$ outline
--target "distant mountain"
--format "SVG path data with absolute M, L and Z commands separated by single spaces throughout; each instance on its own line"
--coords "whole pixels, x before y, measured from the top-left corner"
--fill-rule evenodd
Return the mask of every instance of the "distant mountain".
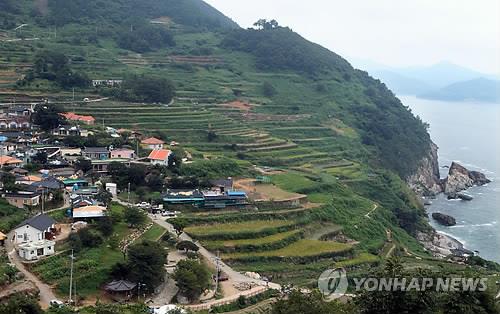
M 458 101 L 471 100 L 487 102 L 500 102 L 500 81 L 483 78 L 480 78 L 456 83 L 452 84 L 440 89 L 418 95 L 421 98 L 450 101 Z
M 353 59 L 350 61 L 357 67 L 370 73 L 369 74 L 385 83 L 393 92 L 399 95 L 418 95 L 423 98 L 449 100 L 464 100 L 468 99 L 482 101 L 496 101 L 498 98 L 497 83 L 500 77 L 486 74 L 470 69 L 448 62 L 442 62 L 429 66 L 417 66 L 402 68 L 390 67 L 369 60 Z
M 433 86 L 423 81 L 413 78 L 404 76 L 394 71 L 388 70 L 374 70 L 369 72 L 373 77 L 377 78 L 387 85 L 393 92 L 399 95 L 416 95 L 427 92 L 434 89 Z
M 397 73 L 405 77 L 412 78 L 424 82 L 429 85 L 438 88 L 442 88 L 451 84 L 458 82 L 472 80 L 481 77 L 485 77 L 490 78 L 490 76 L 486 74 L 470 69 L 448 62 L 441 62 L 430 66 L 418 66 L 399 69 L 396 70 Z

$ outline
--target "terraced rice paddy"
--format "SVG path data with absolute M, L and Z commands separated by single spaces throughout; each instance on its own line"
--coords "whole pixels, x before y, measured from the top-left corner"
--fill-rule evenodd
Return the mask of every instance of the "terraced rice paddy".
M 303 231 L 299 230 L 292 230 L 290 231 L 276 234 L 264 237 L 252 239 L 231 240 L 225 241 L 207 241 L 203 243 L 207 249 L 214 250 L 226 249 L 231 248 L 237 250 L 242 247 L 254 246 L 271 245 L 276 244 L 286 239 L 299 235 Z
M 299 257 L 303 258 L 304 257 L 321 256 L 327 254 L 332 254 L 344 252 L 349 250 L 353 247 L 348 244 L 340 243 L 329 241 L 323 241 L 306 239 L 302 239 L 278 250 L 247 253 L 238 253 L 222 254 L 223 259 L 235 260 L 256 257 Z
M 285 220 L 271 220 L 267 221 L 263 220 L 255 220 L 253 221 L 239 222 L 220 224 L 206 225 L 194 226 L 185 228 L 184 231 L 196 238 L 203 238 L 217 236 L 231 236 L 238 237 L 238 235 L 244 235 L 253 234 L 257 235 L 261 233 L 268 233 L 272 234 L 278 232 L 280 228 L 289 228 L 294 226 L 297 222 Z

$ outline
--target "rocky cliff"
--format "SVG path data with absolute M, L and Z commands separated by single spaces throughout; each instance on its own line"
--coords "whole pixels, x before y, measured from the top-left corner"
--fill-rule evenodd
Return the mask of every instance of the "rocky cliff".
M 414 174 L 407 178 L 407 182 L 410 187 L 413 191 L 419 195 L 426 196 L 434 196 L 442 192 L 443 192 L 443 188 L 440 176 L 438 157 L 438 148 L 436 144 L 432 143 L 429 152 L 421 161 L 418 169 Z
M 469 188 L 473 186 L 480 186 L 491 182 L 484 174 L 477 171 L 471 171 L 459 164 L 455 162 L 453 162 L 449 170 L 448 177 L 443 181 L 443 185 L 445 194 L 450 195 L 454 195 Z

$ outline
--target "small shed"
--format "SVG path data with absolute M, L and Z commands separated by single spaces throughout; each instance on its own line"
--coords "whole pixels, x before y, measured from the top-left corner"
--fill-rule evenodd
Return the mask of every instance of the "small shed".
M 133 291 L 137 286 L 137 284 L 126 280 L 115 280 L 105 285 L 104 290 L 108 293 L 109 293 L 112 298 L 117 301 L 125 300 L 129 300 L 133 295 Z

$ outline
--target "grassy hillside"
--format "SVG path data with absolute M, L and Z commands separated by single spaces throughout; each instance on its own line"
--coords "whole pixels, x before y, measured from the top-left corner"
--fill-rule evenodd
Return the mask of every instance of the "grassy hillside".
M 0 19 L 0 82 L 0 101 L 34 101 L 46 98 L 64 104 L 67 110 L 95 116 L 100 125 L 131 129 L 179 142 L 203 168 L 203 159 L 228 158 L 244 170 L 235 174 L 256 174 L 255 166 L 280 168 L 284 173 L 272 177 L 276 188 L 306 195 L 318 205 L 288 210 L 272 208 L 257 212 L 213 215 L 209 218 L 191 217 L 188 230 L 214 248 L 235 245 L 236 255 L 225 255 L 237 267 L 246 270 L 258 269 L 301 283 L 316 277 L 323 269 L 339 263 L 356 267 L 376 263 L 396 248 L 425 256 L 420 245 L 409 235 L 427 228 L 423 209 L 402 182 L 429 148 L 429 137 L 423 124 L 381 83 L 354 69 L 341 57 L 304 39 L 289 29 L 251 30 L 235 29 L 236 25 L 200 1 L 52 1 L 47 8 L 33 8 L 32 1 L 9 1 Z M 131 74 L 168 78 L 175 86 L 175 97 L 170 104 L 128 102 L 115 97 L 96 102 L 72 102 L 72 90 L 38 75 L 24 85 L 15 84 L 34 68 L 40 54 L 49 50 L 66 55 L 71 72 L 81 74 L 91 79 L 127 79 Z M 348 245 L 334 241 L 322 243 L 321 235 L 310 236 L 311 230 L 332 225 L 353 241 Z M 75 87 L 75 99 L 98 98 L 114 94 L 107 88 Z M 308 244 L 318 249 L 318 253 L 307 256 L 308 263 L 296 258 L 296 252 Z M 248 255 L 248 241 L 255 238 L 259 247 L 253 255 Z M 223 169 L 219 176 L 234 176 L 234 169 Z M 71 14 L 84 7 L 89 9 L 83 14 Z M 14 31 L 15 26 L 25 22 L 30 24 Z M 246 221 L 245 232 L 234 231 L 235 227 L 239 230 Z M 164 38 L 165 42 L 157 43 L 154 38 Z M 132 7 L 136 20 L 130 21 Z M 275 262 L 263 266 L 268 258 Z

